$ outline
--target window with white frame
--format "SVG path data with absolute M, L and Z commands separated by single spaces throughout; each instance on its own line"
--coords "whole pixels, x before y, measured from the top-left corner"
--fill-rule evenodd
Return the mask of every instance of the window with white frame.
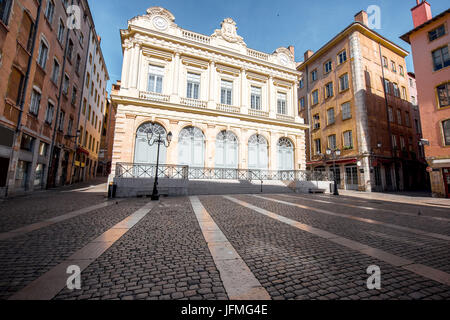
M 392 107 L 388 107 L 388 117 L 390 122 L 394 122 L 393 110 Z
M 445 146 L 450 146 L 450 119 L 443 121 L 442 122 L 443 134 L 444 138 L 444 142 Z
M 316 139 L 314 140 L 315 144 L 315 150 L 314 150 L 316 155 L 322 154 L 321 153 L 321 141 L 320 139 Z
M 344 143 L 344 149 L 352 149 L 353 147 L 353 142 L 352 131 L 347 131 L 343 133 Z
M 448 45 L 444 46 L 444 47 L 437 49 L 432 52 L 432 55 L 434 67 L 434 71 L 437 71 L 448 66 L 450 66 L 450 57 L 448 49 Z
M 63 43 L 64 39 L 65 27 L 64 23 L 62 19 L 60 19 L 58 29 L 57 38 L 60 43 Z
M 73 122 L 73 118 L 69 118 L 67 133 L 68 135 L 72 135 Z
M 335 123 L 335 115 L 334 108 L 331 108 L 327 110 L 327 117 L 328 125 L 330 125 Z
M 397 111 L 397 121 L 400 126 L 402 123 L 402 115 L 400 110 L 398 108 Z
M 320 116 L 319 114 L 315 114 L 313 117 L 313 128 L 315 129 L 319 129 L 320 127 Z
M 406 87 L 402 87 L 402 99 L 407 100 L 408 100 L 407 98 L 407 94 Z
M 392 72 L 396 73 L 396 65 L 394 61 L 391 61 L 391 68 Z
M 58 124 L 58 130 L 62 132 L 64 128 L 65 117 L 65 113 L 64 111 L 60 111 L 59 119 Z
M 385 79 L 384 80 L 384 85 L 386 94 L 390 94 L 390 84 L 389 80 Z
M 251 109 L 256 110 L 260 110 L 262 109 L 261 102 L 262 90 L 260 87 L 252 86 L 251 87 Z
M 318 90 L 316 90 L 312 92 L 312 104 L 315 105 L 319 103 L 319 94 Z
M 397 147 L 397 140 L 396 135 L 392 135 L 392 145 L 395 150 Z
M 305 97 L 301 97 L 299 101 L 300 106 L 300 110 L 304 110 L 305 108 Z
M 164 67 L 153 65 L 149 65 L 149 71 L 148 82 L 147 91 L 152 92 L 158 93 L 162 93 L 162 92 L 164 73 L 165 70 Z
M 57 60 L 55 58 L 54 60 L 53 69 L 51 77 L 51 79 L 56 85 L 58 82 L 60 70 L 60 66 Z
M 347 59 L 346 50 L 341 51 L 338 55 L 338 59 L 339 63 L 340 64 L 344 63 Z
M 233 82 L 231 81 L 225 80 L 221 80 L 221 104 L 232 105 L 233 86 Z
M 325 98 L 329 98 L 333 96 L 334 95 L 333 92 L 333 84 L 334 83 L 330 82 L 325 85 Z
M 325 74 L 331 72 L 332 70 L 332 61 L 330 60 L 328 61 L 324 64 L 324 72 Z
M 400 97 L 400 91 L 397 83 L 393 83 L 394 96 L 399 97 Z
M 63 88 L 63 94 L 66 95 L 68 94 L 69 82 L 69 78 L 67 74 L 64 75 Z
M 404 76 L 404 70 L 403 66 L 399 65 L 399 72 L 401 76 Z
M 45 16 L 49 22 L 51 24 L 53 20 L 54 10 L 55 9 L 55 5 L 52 0 L 48 0 L 46 9 L 45 14 Z
M 342 118 L 343 120 L 350 119 L 351 117 L 351 107 L 350 102 L 348 102 L 341 105 L 342 111 Z
M 330 150 L 335 150 L 337 145 L 336 144 L 336 135 L 333 134 L 333 135 L 328 136 L 328 148 L 332 149 Z
M 447 82 L 447 83 L 440 85 L 436 88 L 438 97 L 439 104 L 439 108 L 450 106 L 450 82 Z
M 286 115 L 287 113 L 287 100 L 286 93 L 277 92 L 277 113 L 279 114 Z
M 45 69 L 48 55 L 48 49 L 49 51 L 47 44 L 42 40 L 41 40 L 38 54 L 38 58 L 37 62 L 39 66 L 43 69 Z
M 341 91 L 347 90 L 349 88 L 348 75 L 347 73 L 345 74 L 339 78 L 339 82 L 340 90 Z
M 39 112 L 40 103 L 41 99 L 41 93 L 35 89 L 33 89 L 31 95 L 30 109 L 30 113 L 37 116 Z
M 46 123 L 51 125 L 53 121 L 54 110 L 55 110 L 54 104 L 49 101 L 48 104 L 46 113 L 45 120 Z
M 188 72 L 187 75 L 187 98 L 194 99 L 199 99 L 199 95 L 201 78 L 200 74 L 192 73 Z
M 311 77 L 312 81 L 316 81 L 317 79 L 317 70 L 313 70 L 311 73 Z

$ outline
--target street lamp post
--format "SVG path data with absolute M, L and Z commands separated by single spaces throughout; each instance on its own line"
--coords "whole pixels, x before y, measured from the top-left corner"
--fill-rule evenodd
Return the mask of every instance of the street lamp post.
M 341 153 L 342 152 L 338 149 L 333 149 L 333 150 L 329 148 L 328 147 L 326 151 L 327 155 L 331 155 L 333 159 L 333 165 L 334 175 L 333 173 L 334 179 L 334 190 L 333 195 L 339 195 L 338 190 L 337 182 L 336 167 L 336 157 L 339 157 Z
M 157 187 L 158 183 L 159 160 L 160 146 L 162 144 L 164 144 L 166 148 L 170 145 L 172 138 L 172 134 L 173 133 L 169 132 L 166 137 L 162 136 L 160 132 L 158 135 L 154 135 L 153 130 L 149 132 L 147 132 L 147 137 L 149 146 L 153 146 L 156 142 L 158 144 L 157 151 L 157 159 L 155 176 L 153 189 L 151 197 L 151 201 L 155 201 L 159 200 L 159 195 Z

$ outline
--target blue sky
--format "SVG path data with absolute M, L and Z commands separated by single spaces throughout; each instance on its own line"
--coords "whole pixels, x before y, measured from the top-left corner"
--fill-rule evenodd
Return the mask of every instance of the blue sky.
M 409 45 L 401 40 L 400 36 L 413 28 L 410 9 L 416 4 L 416 0 L 347 0 L 343 1 L 329 0 L 308 1 L 304 0 L 164 0 L 157 1 L 130 0 L 88 0 L 91 8 L 98 34 L 102 37 L 102 48 L 110 76 L 109 90 L 112 82 L 116 82 L 121 77 L 122 55 L 119 30 L 127 28 L 127 21 L 133 17 L 144 14 L 147 8 L 154 6 L 160 6 L 166 8 L 174 14 L 176 24 L 183 28 L 211 36 L 215 29 L 220 28 L 220 23 L 224 18 L 231 17 L 236 21 L 239 35 L 243 37 L 248 47 L 257 50 L 269 53 L 282 46 L 294 45 L 296 52 L 296 61 L 302 61 L 304 52 L 308 49 L 317 50 L 352 22 L 355 14 L 371 5 L 378 5 L 381 9 L 381 28 L 377 32 L 409 51 Z M 448 8 L 448 0 L 428 0 L 434 17 Z M 413 71 L 413 65 L 411 56 L 407 58 L 407 71 Z

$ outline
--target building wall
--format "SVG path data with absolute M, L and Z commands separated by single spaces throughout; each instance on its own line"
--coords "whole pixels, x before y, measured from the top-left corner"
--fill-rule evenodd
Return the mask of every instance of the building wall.
M 129 21 L 128 30 L 122 30 L 122 38 L 124 53 L 124 60 L 120 92 L 116 95 L 112 94 L 112 103 L 117 105 L 117 111 L 113 155 L 113 171 L 117 162 L 134 162 L 136 132 L 140 125 L 147 122 L 156 122 L 173 133 L 172 142 L 167 151 L 166 163 L 179 164 L 178 154 L 179 150 L 178 140 L 180 131 L 187 126 L 194 126 L 201 130 L 205 138 L 205 154 L 203 163 L 205 167 L 215 167 L 215 148 L 217 134 L 224 130 L 232 131 L 237 137 L 239 146 L 238 157 L 239 168 L 248 168 L 248 139 L 254 134 L 259 134 L 267 139 L 269 159 L 268 169 L 277 170 L 277 144 L 280 138 L 285 137 L 290 140 L 294 148 L 294 169 L 305 169 L 305 153 L 304 120 L 299 117 L 297 111 L 297 87 L 300 73 L 295 70 L 295 64 L 292 53 L 287 48 L 279 48 L 271 55 L 248 49 L 242 39 L 236 34 L 235 22 L 226 18 L 222 23 L 222 29 L 216 30 L 213 36 L 209 37 L 185 30 L 177 26 L 171 13 L 161 8 L 150 8 L 147 15 L 135 18 Z M 162 93 L 156 94 L 148 91 L 149 64 L 164 67 L 164 75 Z M 200 89 L 198 99 L 187 99 L 187 72 L 192 72 L 200 75 Z M 232 105 L 227 105 L 221 103 L 221 80 L 232 81 Z M 261 110 L 252 110 L 251 105 L 251 85 L 261 88 Z M 286 95 L 287 112 L 282 114 L 277 113 L 277 95 L 280 91 Z M 168 25 L 162 34 L 155 35 L 156 26 L 150 22 L 157 17 L 163 17 Z M 141 27 L 138 31 L 135 26 Z
M 38 1 L 11 1 L 12 7 L 8 20 L 0 24 L 0 51 L 1 57 L 0 72 L 6 81 L 0 81 L 0 95 L 5 98 L 0 100 L 0 129 L 7 138 L 0 143 L 1 170 L 0 187 L 4 190 L 3 194 L 12 195 L 32 192 L 33 190 L 71 183 L 71 173 L 76 147 L 75 140 L 83 81 L 84 66 L 87 59 L 87 52 L 89 29 L 93 25 L 87 0 L 73 2 L 80 6 L 82 15 L 80 29 L 69 29 L 69 17 L 62 1 L 43 0 L 38 24 Z M 17 98 L 20 89 L 19 73 L 24 79 L 29 69 L 29 78 L 24 94 L 23 111 Z M 38 57 L 42 41 L 49 48 L 44 68 L 38 65 Z M 38 110 L 34 115 L 30 108 L 33 89 L 41 94 Z M 30 21 L 36 26 L 35 48 L 31 51 L 34 37 L 30 27 Z M 53 79 L 55 60 L 59 65 L 59 72 L 57 78 Z M 53 105 L 50 121 L 46 121 L 49 103 Z M 64 59 L 64 53 L 69 42 L 72 54 Z M 53 14 L 47 17 L 47 9 L 50 3 L 54 4 Z M 64 32 L 58 41 L 59 25 L 64 24 Z M 67 92 L 60 93 L 61 87 L 67 87 Z M 62 82 L 66 75 L 68 79 L 67 86 Z M 28 21 L 23 18 L 28 16 L 32 18 Z
M 450 119 L 450 107 L 439 108 L 436 87 L 442 84 L 448 83 L 450 80 L 449 66 L 434 72 L 432 54 L 435 49 L 445 46 L 449 46 L 450 35 L 449 31 L 450 21 L 450 14 L 448 13 L 438 19 L 430 22 L 425 26 L 418 29 L 409 36 L 413 54 L 418 94 L 418 100 L 420 108 L 420 115 L 422 120 L 423 138 L 429 140 L 429 145 L 425 145 L 425 154 L 429 165 L 434 170 L 430 175 L 433 194 L 437 196 L 445 196 L 447 191 L 444 184 L 443 172 L 444 168 L 450 168 L 450 146 L 445 146 L 442 125 L 442 121 Z M 446 33 L 445 35 L 435 40 L 430 42 L 428 38 L 428 32 L 443 24 L 445 25 Z
M 335 133 L 337 138 L 337 147 L 342 153 L 337 159 L 341 188 L 355 188 L 359 190 L 374 191 L 411 189 L 417 187 L 415 178 L 420 170 L 418 161 L 418 140 L 414 126 L 414 111 L 411 105 L 405 59 L 407 52 L 392 43 L 388 42 L 375 33 L 364 28 L 358 22 L 347 28 L 314 54 L 305 56 L 306 60 L 298 66 L 298 70 L 308 73 L 309 85 L 299 89 L 299 98 L 307 96 L 310 109 L 300 110 L 300 116 L 308 117 L 311 125 L 311 148 L 307 148 L 307 154 L 311 153 L 309 165 L 316 170 L 333 170 L 333 157 L 325 155 L 325 151 L 328 146 L 327 137 Z M 349 89 L 343 92 L 338 92 L 338 79 L 343 73 L 348 73 Z M 335 95 L 330 99 L 324 99 L 325 85 L 333 80 Z M 351 104 L 351 118 L 342 121 L 342 105 L 345 101 Z M 352 130 L 353 148 L 344 148 L 343 133 Z M 329 126 L 326 119 L 328 109 L 333 107 L 339 111 L 335 113 L 336 122 Z M 337 55 L 345 48 L 348 61 L 338 66 Z M 325 76 L 322 71 L 324 63 L 331 60 L 333 64 L 333 71 Z M 312 105 L 312 91 L 319 89 L 319 104 Z M 321 138 L 322 154 L 316 154 L 314 140 Z M 320 129 L 314 129 L 313 117 L 316 113 L 320 115 Z M 317 68 L 320 77 L 316 82 L 311 82 L 311 71 Z M 383 75 L 389 82 L 389 90 L 386 100 L 383 82 Z M 393 111 L 393 121 L 388 123 L 386 103 Z M 393 153 L 391 140 L 394 135 L 398 147 Z M 382 67 L 382 57 L 387 57 L 388 68 Z M 399 91 L 398 98 L 394 93 L 393 83 L 397 84 Z M 361 23 L 366 20 L 357 17 L 366 13 L 362 12 L 354 18 Z M 400 148 L 400 136 L 404 142 L 404 149 Z M 357 174 L 357 185 L 351 177 Z M 397 112 L 400 112 L 401 125 L 398 120 Z M 391 61 L 395 64 L 395 72 L 392 68 Z M 386 182 L 392 179 L 392 183 Z

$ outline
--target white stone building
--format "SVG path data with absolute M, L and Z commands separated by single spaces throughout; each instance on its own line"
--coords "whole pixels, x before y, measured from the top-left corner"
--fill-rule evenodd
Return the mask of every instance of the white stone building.
M 230 18 L 225 19 L 218 30 L 208 36 L 183 29 L 175 24 L 175 18 L 171 13 L 161 7 L 153 7 L 147 10 L 147 14 L 133 18 L 128 23 L 128 28 L 121 31 L 124 58 L 120 91 L 112 96 L 112 101 L 117 107 L 117 113 L 113 154 L 112 177 L 117 163 L 156 163 L 156 145 L 149 147 L 146 137 L 148 129 L 165 134 L 172 131 L 173 137 L 170 147 L 161 149 L 160 163 L 182 165 L 192 167 L 282 170 L 305 170 L 305 129 L 308 127 L 298 115 L 297 99 L 297 88 L 301 73 L 297 71 L 292 48 L 278 48 L 272 55 L 247 48 L 245 42 L 237 33 L 236 23 Z

